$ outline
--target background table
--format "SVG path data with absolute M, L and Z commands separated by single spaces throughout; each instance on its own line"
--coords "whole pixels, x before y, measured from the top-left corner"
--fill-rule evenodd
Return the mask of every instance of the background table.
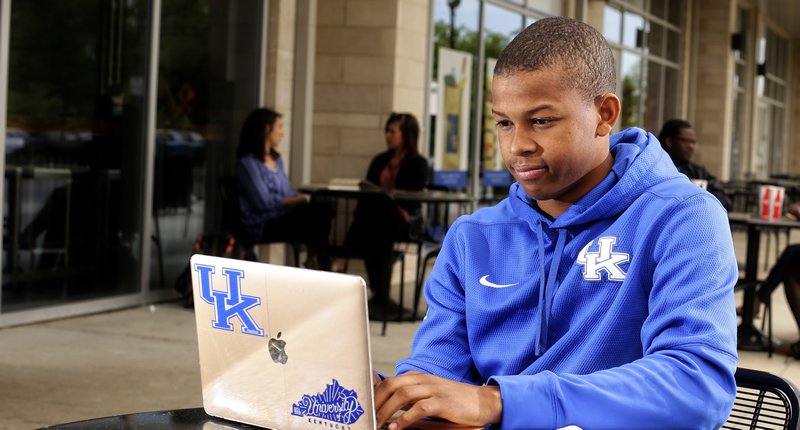
M 312 184 L 299 187 L 298 191 L 307 194 L 345 198 L 357 198 L 361 196 L 372 194 L 386 194 L 398 201 L 412 201 L 424 203 L 474 203 L 477 199 L 465 193 L 459 193 L 435 190 L 408 191 L 404 190 L 386 190 L 378 188 L 365 187 L 361 188 L 345 188 L 331 187 L 327 185 Z
M 206 430 L 217 429 L 221 430 L 226 429 L 236 430 L 243 429 L 256 429 L 257 427 L 213 417 L 205 413 L 204 408 L 192 408 L 167 411 L 149 412 L 113 416 L 45 427 L 45 429 L 84 430 L 129 430 L 139 429 L 158 430 L 189 430 L 202 429 Z
M 45 427 L 44 429 L 71 430 L 139 430 L 143 429 L 152 430 L 241 430 L 246 429 L 253 430 L 263 428 L 214 417 L 206 414 L 203 408 L 186 409 L 119 415 Z M 413 423 L 408 429 L 423 430 L 483 430 L 483 427 L 467 426 L 439 420 L 424 418 Z M 393 418 L 399 415 L 400 410 Z
M 338 234 L 340 230 L 346 232 L 349 227 L 349 221 L 350 213 L 349 200 L 378 195 L 385 195 L 397 202 L 414 202 L 428 204 L 430 209 L 423 217 L 422 237 L 410 240 L 419 244 L 415 282 L 414 302 L 412 320 L 416 319 L 424 276 L 425 268 L 430 259 L 438 255 L 441 243 L 450 225 L 450 204 L 459 204 L 461 214 L 472 212 L 477 198 L 464 193 L 433 190 L 412 191 L 398 190 L 388 190 L 372 187 L 349 188 L 339 187 L 331 187 L 327 185 L 304 185 L 298 188 L 299 192 L 311 195 L 315 198 L 331 198 L 336 199 L 336 212 L 338 218 L 338 200 L 345 200 L 344 220 L 341 225 L 337 223 L 333 231 L 333 238 L 334 246 L 340 245 Z M 401 287 L 401 303 L 403 291 Z M 403 279 L 401 274 L 401 284 Z
M 297 191 L 317 197 L 330 197 L 338 199 L 355 199 L 380 194 L 386 195 L 396 201 L 416 202 L 434 205 L 434 214 L 442 213 L 446 222 L 449 218 L 449 204 L 467 205 L 471 206 L 465 212 L 470 212 L 475 208 L 471 207 L 478 199 L 465 193 L 459 193 L 435 190 L 410 191 L 400 190 L 387 190 L 369 187 L 355 188 L 346 188 L 330 187 L 326 185 L 312 185 L 300 186 Z M 345 216 L 349 217 L 349 204 L 345 210 Z M 350 223 L 345 219 L 345 228 Z M 336 242 L 336 231 L 334 231 L 334 242 Z
M 747 242 L 745 268 L 745 276 L 742 281 L 748 283 L 758 282 L 758 266 L 761 232 L 767 230 L 800 228 L 800 222 L 784 218 L 776 222 L 770 221 L 763 221 L 754 214 L 744 213 L 729 213 L 729 220 L 731 224 L 737 224 L 746 226 L 747 232 Z M 745 288 L 744 293 L 744 298 L 742 310 L 742 322 L 739 326 L 737 336 L 737 348 L 742 350 L 759 351 L 766 351 L 768 347 L 768 340 L 762 332 L 753 325 L 755 299 L 756 295 L 755 288 Z

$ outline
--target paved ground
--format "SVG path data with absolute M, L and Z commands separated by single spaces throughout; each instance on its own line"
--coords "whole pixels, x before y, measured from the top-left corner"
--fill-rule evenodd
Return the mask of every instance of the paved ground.
M 202 404 L 193 312 L 171 302 L 99 314 L 0 330 L 0 430 L 34 429 L 44 426 L 110 415 L 179 408 L 198 407 Z M 371 326 L 374 368 L 391 375 L 394 362 L 408 355 L 412 337 L 417 325 L 413 323 L 394 323 L 389 326 L 387 336 L 380 337 L 380 324 L 375 323 Z M 766 353 L 740 351 L 739 366 L 760 369 L 783 375 L 800 385 L 800 361 L 788 360 L 782 356 L 767 357 Z M 796 340 L 798 335 L 781 290 L 774 294 L 774 335 L 787 342 Z M 735 234 L 736 249 L 743 249 L 743 234 Z M 409 256 L 407 270 L 413 270 L 414 256 Z M 408 284 L 406 297 L 410 297 L 413 291 Z

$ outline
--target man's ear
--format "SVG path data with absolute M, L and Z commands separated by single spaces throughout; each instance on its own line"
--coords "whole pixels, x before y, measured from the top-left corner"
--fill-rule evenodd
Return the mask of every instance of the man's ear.
M 597 98 L 595 103 L 599 116 L 599 122 L 596 129 L 596 135 L 599 137 L 604 137 L 610 135 L 611 131 L 619 118 L 621 108 L 620 107 L 620 102 L 617 96 L 612 93 L 608 93 Z

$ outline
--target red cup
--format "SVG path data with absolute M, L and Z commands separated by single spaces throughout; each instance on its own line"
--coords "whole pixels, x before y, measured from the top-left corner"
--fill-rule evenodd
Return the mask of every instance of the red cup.
M 777 222 L 780 218 L 783 211 L 783 207 L 785 191 L 785 188 L 775 186 L 777 187 L 772 187 L 771 212 L 771 221 Z
M 770 186 L 759 186 L 760 217 L 762 221 L 768 221 L 771 219 L 772 205 L 772 191 Z

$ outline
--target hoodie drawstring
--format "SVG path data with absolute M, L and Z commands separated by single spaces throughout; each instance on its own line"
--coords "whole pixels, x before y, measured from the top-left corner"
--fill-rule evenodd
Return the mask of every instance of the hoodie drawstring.
M 539 246 L 540 268 L 541 277 L 540 280 L 539 301 L 540 307 L 540 329 L 538 342 L 536 343 L 535 352 L 536 356 L 543 355 L 547 347 L 547 339 L 549 314 L 554 292 L 554 285 L 557 277 L 558 269 L 565 244 L 566 236 L 566 229 L 559 229 L 558 238 L 550 267 L 549 274 L 545 278 L 545 253 L 541 221 L 536 221 Z

